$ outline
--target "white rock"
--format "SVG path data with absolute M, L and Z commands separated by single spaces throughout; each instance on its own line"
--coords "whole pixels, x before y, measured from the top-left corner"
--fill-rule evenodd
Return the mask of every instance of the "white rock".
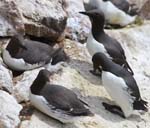
M 75 124 L 71 123 L 73 124 L 69 123 L 71 124 L 63 124 L 56 120 L 47 116 L 40 112 L 36 111 L 35 111 L 30 120 L 24 121 L 21 123 L 20 128 L 105 128 L 99 123 L 100 124 L 95 123 L 95 119 L 89 118 L 87 118 L 81 122 L 79 121 L 78 120 Z
M 86 17 L 79 13 L 80 11 L 84 11 L 85 9 L 84 10 L 83 0 L 66 0 L 67 7 L 66 10 L 68 14 L 67 24 L 67 28 L 66 30 L 67 36 L 71 39 L 82 42 L 83 41 L 85 40 L 90 30 L 90 27 L 91 25 L 89 20 L 88 17 Z
M 11 94 L 13 91 L 13 85 L 12 76 L 11 72 L 0 63 L 0 87 L 5 87 Z
M 30 120 L 31 121 L 23 121 L 21 124 L 20 128 L 62 128 L 61 123 L 53 119 L 48 117 L 49 116 L 44 115 L 40 112 L 38 112 L 36 111 L 32 116 Z
M 14 31 L 16 30 L 22 33 L 26 33 L 30 35 L 32 35 L 36 37 L 43 37 L 57 41 L 59 38 L 64 38 L 64 31 L 66 24 L 66 19 L 67 21 L 66 14 L 66 13 L 63 7 L 63 0 L 26 0 L 1 0 L 0 3 L 0 36 L 10 36 L 14 35 Z M 45 24 L 46 21 L 43 21 L 43 18 L 48 18 L 48 23 Z
M 24 101 L 28 101 L 29 99 L 29 89 L 32 83 L 35 79 L 41 69 L 42 69 L 44 68 L 40 68 L 33 70 L 24 72 L 23 77 L 20 81 L 19 80 L 14 88 L 14 94 L 17 99 L 18 102 Z
M 12 96 L 5 92 L 0 90 L 0 128 L 13 128 L 17 127 L 20 121 L 19 117 L 19 113 L 22 108 L 22 106 L 17 103 L 17 102 Z

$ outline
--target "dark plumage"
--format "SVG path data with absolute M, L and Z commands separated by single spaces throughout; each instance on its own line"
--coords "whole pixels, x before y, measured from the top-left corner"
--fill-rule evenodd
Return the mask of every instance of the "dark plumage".
M 116 64 L 108 58 L 102 53 L 95 53 L 92 59 L 94 65 L 96 65 L 95 70 L 101 65 L 102 69 L 102 80 L 104 83 L 108 83 L 108 81 L 105 81 L 106 78 L 103 77 L 107 77 L 107 79 L 111 79 L 114 80 L 116 79 L 115 83 L 117 84 L 115 85 L 113 85 L 113 81 L 110 81 L 110 85 L 108 84 L 107 86 L 113 86 L 111 87 L 119 86 L 121 87 L 124 93 L 128 93 L 129 97 L 129 102 L 133 101 L 132 102 L 131 106 L 136 110 L 142 110 L 147 111 L 147 102 L 142 99 L 140 94 L 139 89 L 135 80 L 133 76 L 127 71 L 119 65 Z M 104 105 L 106 109 L 111 108 L 112 108 L 116 109 L 116 107 L 109 107 L 112 105 L 107 105 L 105 102 Z M 114 94 L 110 94 L 113 95 L 117 95 L 118 93 L 118 97 L 121 97 L 122 94 L 119 95 L 120 92 L 117 92 L 117 89 L 116 92 L 110 92 Z M 109 73 L 114 75 L 116 77 L 110 78 L 109 77 L 113 76 L 108 74 L 104 76 L 104 73 Z M 121 81 L 120 79 L 121 77 L 123 81 L 119 83 L 117 82 Z M 125 102 L 126 99 L 121 99 Z M 127 94 L 123 94 L 125 95 L 127 95 Z M 109 110 L 112 111 L 112 110 L 113 109 Z M 120 112 L 119 109 L 118 111 Z M 118 102 L 117 104 L 119 104 Z
M 68 56 L 64 50 L 63 49 L 59 51 L 58 51 L 56 55 L 54 56 L 53 56 L 51 64 L 54 65 L 61 61 L 65 61 L 69 62 L 70 60 L 69 56 Z
M 85 15 L 89 16 L 90 19 L 92 24 L 92 29 L 91 34 L 88 38 L 87 43 L 87 47 L 89 52 L 92 56 L 97 52 L 102 52 L 110 58 L 116 63 L 122 66 L 126 69 L 133 75 L 133 72 L 126 60 L 126 57 L 124 51 L 119 42 L 115 39 L 111 37 L 107 34 L 105 33 L 104 28 L 104 24 L 105 20 L 103 12 L 97 9 L 93 10 L 92 10 L 85 12 L 79 12 Z
M 102 0 L 105 1 L 109 1 L 113 3 L 116 7 L 128 14 L 132 16 L 139 14 L 138 13 L 138 9 L 135 4 L 131 4 L 126 0 Z
M 56 50 L 52 47 L 48 45 L 37 41 L 33 41 L 25 39 L 24 39 L 22 35 L 16 34 L 18 35 L 13 36 L 8 45 L 6 49 L 4 50 L 3 55 L 4 62 L 13 70 L 21 71 L 24 70 L 28 70 L 42 66 L 49 63 L 53 57 L 57 55 L 58 58 L 60 56 L 56 54 L 60 51 L 63 51 L 62 48 L 60 48 Z M 62 61 L 61 59 L 64 57 L 60 57 L 62 58 L 58 60 L 59 61 L 55 60 L 55 64 L 60 61 Z M 21 62 L 18 60 L 23 59 L 24 62 L 21 61 Z M 7 51 L 8 53 L 10 55 L 7 55 Z M 60 52 L 59 54 L 61 55 Z M 16 62 L 16 67 L 15 65 Z M 53 60 L 54 62 L 54 59 Z
M 62 86 L 50 84 L 49 81 L 50 72 L 46 70 L 41 70 L 31 86 L 31 96 L 32 94 L 31 102 L 35 102 L 32 100 L 34 95 L 34 97 L 38 96 L 42 96 L 47 102 L 48 107 L 49 105 L 49 110 L 50 112 L 52 108 L 52 110 L 60 113 L 60 117 L 55 115 L 55 116 L 49 114 L 47 110 L 47 113 L 48 115 L 61 121 L 62 122 L 67 122 L 72 118 L 78 116 L 89 116 L 93 115 L 87 107 L 84 106 L 88 106 L 86 103 L 79 99 L 78 98 L 76 94 L 72 91 Z M 63 114 L 67 115 L 67 118 L 63 117 L 61 117 L 61 114 Z M 33 105 L 39 109 L 34 103 Z M 43 111 L 45 110 L 40 110 Z M 38 100 L 37 102 L 39 102 Z M 66 121 L 63 121 L 64 120 Z

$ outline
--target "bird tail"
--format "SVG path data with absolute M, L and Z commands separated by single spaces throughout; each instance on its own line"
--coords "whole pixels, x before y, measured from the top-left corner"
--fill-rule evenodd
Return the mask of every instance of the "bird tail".
M 134 73 L 130 66 L 129 65 L 127 61 L 126 60 L 124 67 L 125 68 L 132 74 L 130 75 L 134 75 Z
M 126 59 L 113 58 L 113 61 L 118 64 L 122 66 L 124 68 L 128 70 L 126 71 L 128 71 L 132 74 L 130 75 L 134 75 L 133 71 L 126 60 Z
M 148 110 L 148 104 L 147 106 L 148 102 L 141 99 L 142 100 L 136 100 L 133 105 L 134 109 L 137 110 L 142 110 L 147 112 Z

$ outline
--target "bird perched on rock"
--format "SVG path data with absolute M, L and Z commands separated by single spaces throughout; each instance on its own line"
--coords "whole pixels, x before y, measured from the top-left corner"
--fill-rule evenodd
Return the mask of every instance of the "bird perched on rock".
M 109 1 L 113 3 L 116 7 L 128 14 L 132 16 L 136 15 L 140 12 L 138 12 L 138 9 L 136 5 L 137 4 L 132 4 L 130 3 L 126 0 L 102 0 L 105 1 Z
M 33 41 L 25 39 L 24 39 L 22 35 L 18 34 L 16 34 L 16 35 L 12 37 L 9 43 L 6 48 L 6 49 L 3 50 L 2 55 L 4 62 L 9 68 L 15 71 L 22 71 L 29 70 L 43 66 L 48 63 L 52 60 L 52 58 L 57 56 L 58 61 L 56 60 L 55 59 L 55 64 L 60 61 L 62 60 L 60 59 L 58 59 L 61 54 L 63 49 L 61 48 L 56 49 L 56 50 L 50 46 L 46 44 L 37 41 Z M 62 55 L 61 58 L 63 58 Z
M 126 69 L 133 75 L 133 72 L 126 60 L 126 57 L 124 51 L 119 42 L 115 39 L 106 34 L 104 30 L 104 24 L 105 20 L 103 12 L 97 9 L 93 10 L 92 10 L 84 12 L 79 12 L 85 15 L 89 16 L 90 20 L 91 20 L 92 28 L 91 33 L 89 35 L 86 43 L 88 44 L 86 45 L 88 50 L 92 57 L 95 53 L 100 52 L 104 53 L 107 57 L 111 59 L 116 63 L 122 66 Z
M 122 10 L 118 9 L 121 8 L 123 9 L 123 7 L 122 7 L 124 4 L 120 4 L 123 5 L 121 6 L 120 6 L 119 2 L 117 2 L 113 0 L 89 0 L 87 4 L 87 5 L 91 6 L 90 8 L 94 9 L 98 9 L 102 11 L 103 12 L 107 23 L 109 24 L 122 26 L 123 27 L 134 22 L 136 20 L 136 16 L 131 16 L 126 13 Z M 112 3 L 114 3 L 119 6 L 118 7 L 117 7 Z M 120 0 L 121 1 L 120 3 L 123 2 Z
M 106 103 L 102 103 L 106 110 L 119 115 L 122 117 L 126 118 L 133 114 L 133 110 L 139 110 L 148 111 L 147 106 L 147 102 L 142 99 L 140 93 L 139 89 L 135 80 L 133 76 L 127 71 L 119 65 L 114 63 L 111 59 L 107 58 L 104 54 L 99 52 L 99 53 L 94 54 L 93 58 L 92 59 L 94 65 L 96 65 L 95 69 L 96 68 L 97 69 L 100 64 L 102 68 L 102 82 L 105 88 L 109 94 L 116 103 L 118 105 L 111 105 Z
M 38 109 L 49 116 L 58 120 L 63 123 L 69 123 L 73 122 L 77 119 L 82 116 L 93 116 L 93 114 L 88 108 L 88 104 L 78 98 L 76 94 L 72 91 L 64 87 L 63 86 L 50 84 L 50 82 L 49 77 L 53 74 L 47 70 L 45 70 L 45 69 L 40 71 L 37 77 L 34 81 L 30 88 L 30 99 L 32 104 Z

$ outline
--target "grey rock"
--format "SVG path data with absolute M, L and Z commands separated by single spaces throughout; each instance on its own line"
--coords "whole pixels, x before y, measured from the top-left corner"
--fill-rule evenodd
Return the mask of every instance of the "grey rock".
M 61 39 L 64 38 L 64 31 L 66 24 L 67 16 L 66 18 L 66 13 L 64 10 L 63 5 L 64 1 L 62 0 L 54 0 L 56 1 L 50 0 L 43 0 L 45 1 L 37 0 L 27 0 L 29 1 L 23 0 L 18 0 L 12 1 L 14 0 L 6 1 L 8 0 L 4 0 L 0 1 L 0 23 L 2 31 L 1 30 L 0 36 L 10 36 L 14 34 L 16 30 L 24 34 L 25 33 L 32 36 L 45 38 L 52 41 L 56 41 Z
M 136 6 L 140 9 L 144 4 L 147 0 L 127 0 L 131 3 L 136 4 Z
M 147 0 L 143 6 L 142 7 L 140 11 L 140 16 L 144 18 L 145 19 L 150 20 L 150 12 L 149 14 L 150 10 L 150 0 Z
M 5 92 L 0 90 L 0 109 L 1 107 L 0 112 L 0 128 L 13 128 L 17 127 L 20 122 L 19 115 L 20 110 L 21 112 L 22 106 L 18 104 L 16 100 L 12 96 Z
M 38 74 L 41 69 L 42 69 L 44 68 L 40 68 L 33 70 L 24 72 L 21 80 L 19 82 L 18 80 L 14 88 L 14 95 L 16 98 L 18 102 L 27 101 L 29 100 L 29 89 L 32 83 Z
M 68 14 L 67 26 L 66 31 L 66 36 L 76 41 L 83 42 L 85 41 L 90 30 L 90 26 L 91 26 L 89 19 L 81 14 L 78 13 L 81 11 L 85 11 L 83 3 L 83 0 L 77 0 L 79 1 L 71 0 L 67 0 L 66 5 L 67 5 L 66 10 Z
M 11 71 L 7 69 L 7 68 L 2 65 L 3 63 L 0 63 L 0 88 L 1 88 L 9 92 L 9 93 L 13 93 L 13 86 L 12 75 Z M 2 60 L 0 61 L 2 62 Z
M 42 114 L 41 112 L 35 111 L 30 120 L 23 121 L 20 126 L 20 128 L 62 128 L 61 125 L 62 124 L 57 121 L 51 118 L 47 117 L 47 116 Z

